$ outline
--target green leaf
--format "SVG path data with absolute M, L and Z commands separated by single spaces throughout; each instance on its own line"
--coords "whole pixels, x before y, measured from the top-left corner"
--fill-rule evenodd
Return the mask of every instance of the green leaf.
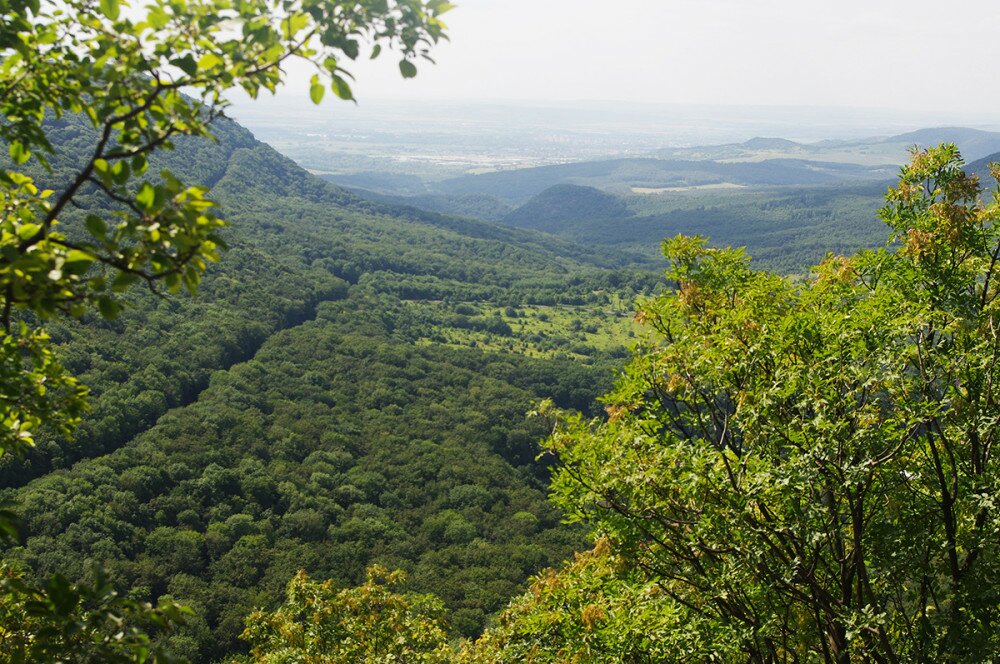
M 127 182 L 131 175 L 131 170 L 127 162 L 121 161 L 117 161 L 110 168 L 111 179 L 117 184 L 121 185 Z
M 27 161 L 31 154 L 31 152 L 19 141 L 14 140 L 9 144 L 9 154 L 16 164 L 20 165 Z
M 343 50 L 346 55 L 352 60 L 358 59 L 359 51 L 359 43 L 355 40 L 346 40 L 343 45 Z
M 198 68 L 198 64 L 195 60 L 192 54 L 189 53 L 184 56 L 170 61 L 172 65 L 176 66 L 189 76 L 193 76 L 197 74 Z
M 334 94 L 340 99 L 350 101 L 354 100 L 352 91 L 348 83 L 344 79 L 339 76 L 333 74 L 331 82 L 331 88 Z
M 111 286 L 115 292 L 123 292 L 130 286 L 139 280 L 138 276 L 130 273 L 122 272 L 115 276 Z
M 380 44 L 375 44 L 373 48 L 370 56 L 373 60 L 379 57 L 381 53 L 382 48 Z
M 48 598 L 59 613 L 66 615 L 75 609 L 79 600 L 79 596 L 65 578 L 60 575 L 56 575 L 46 583 L 46 589 Z
M 0 507 L 0 541 L 9 540 L 16 540 L 18 537 L 18 526 L 17 528 L 18 518 L 16 513 L 4 507 Z M 3 455 L 3 448 L 0 448 L 0 455 Z
M 93 236 L 99 239 L 104 239 L 107 232 L 107 225 L 103 219 L 95 215 L 88 215 L 85 221 L 86 228 Z
M 117 20 L 119 13 L 119 4 L 118 0 L 99 0 L 99 6 L 102 13 L 111 20 Z
M 136 176 L 142 175 L 146 170 L 148 166 L 148 161 L 144 155 L 136 155 L 131 160 L 131 167 L 133 175 Z
M 198 61 L 197 65 L 199 70 L 206 70 L 217 66 L 223 63 L 222 59 L 213 53 L 204 53 Z
M 291 39 L 302 30 L 308 26 L 310 19 L 309 15 L 303 12 L 299 12 L 288 17 L 282 24 L 284 34 L 286 39 Z
M 144 210 L 149 211 L 153 209 L 155 204 L 155 188 L 150 183 L 146 182 L 141 187 L 135 198 L 136 203 Z
M 455 8 L 456 5 L 446 0 L 431 0 L 428 4 L 428 8 L 436 15 L 441 15 Z
M 319 104 L 322 100 L 325 93 L 325 89 L 320 80 L 319 75 L 313 75 L 311 80 L 310 89 L 310 98 L 314 104 Z
M 408 60 L 405 59 L 400 61 L 399 66 L 400 71 L 403 77 L 408 79 L 417 76 L 417 69 L 415 65 Z
M 94 257 L 87 253 L 79 250 L 70 250 L 64 261 L 63 268 L 66 273 L 79 275 L 85 273 L 94 262 Z
M 20 226 L 17 230 L 17 235 L 20 240 L 28 240 L 36 235 L 40 231 L 41 227 L 39 224 L 32 223 L 28 223 Z
M 150 26 L 158 30 L 166 26 L 169 19 L 169 17 L 165 11 L 159 6 L 152 6 L 146 19 Z
M 109 296 L 103 296 L 98 299 L 98 308 L 103 318 L 110 320 L 114 320 L 119 314 L 121 310 L 121 304 L 117 302 Z

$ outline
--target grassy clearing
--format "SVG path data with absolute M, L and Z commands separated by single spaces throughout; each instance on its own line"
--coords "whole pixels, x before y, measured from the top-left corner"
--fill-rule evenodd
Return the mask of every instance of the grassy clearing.
M 502 307 L 480 302 L 451 304 L 441 302 L 411 301 L 406 305 L 413 308 L 417 318 L 437 320 L 438 324 L 420 335 L 416 342 L 422 344 L 441 343 L 452 346 L 474 347 L 485 350 L 513 352 L 533 357 L 568 357 L 587 363 L 599 358 L 624 358 L 642 333 L 630 314 L 631 307 L 615 306 L 573 306 L 569 305 Z

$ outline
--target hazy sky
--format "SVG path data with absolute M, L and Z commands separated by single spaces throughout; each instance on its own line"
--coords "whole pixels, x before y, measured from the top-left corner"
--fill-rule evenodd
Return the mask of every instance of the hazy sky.
M 853 106 L 989 113 L 1000 108 L 1000 78 L 995 71 L 1000 58 L 1000 2 L 994 0 L 575 0 L 456 0 L 458 7 L 447 15 L 452 42 L 436 49 L 437 66 L 423 65 L 417 79 L 403 82 L 390 58 L 353 65 L 358 97 L 382 97 L 558 101 L 601 100 L 670 103 Z

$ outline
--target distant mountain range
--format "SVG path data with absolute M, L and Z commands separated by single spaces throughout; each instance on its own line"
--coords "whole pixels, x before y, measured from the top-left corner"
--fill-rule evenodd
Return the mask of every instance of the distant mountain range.
M 615 194 L 670 194 L 705 189 L 840 185 L 890 181 L 896 177 L 900 165 L 908 161 L 910 148 L 954 142 L 969 163 L 1000 153 L 1000 133 L 956 126 L 922 129 L 892 136 L 852 140 L 828 140 L 815 143 L 802 143 L 780 137 L 756 137 L 741 143 L 656 150 L 650 157 L 585 161 L 464 175 L 440 181 L 425 181 L 411 174 L 369 172 L 322 176 L 338 185 L 372 192 L 370 198 L 415 206 L 434 211 L 495 221 L 503 219 L 511 210 L 556 185 L 586 186 Z
M 801 143 L 781 138 L 757 137 L 741 143 L 683 148 L 669 148 L 656 151 L 654 156 L 664 159 L 722 160 L 731 161 L 762 161 L 772 159 L 814 159 L 857 164 L 876 165 L 888 163 L 901 164 L 905 162 L 908 150 L 915 145 L 928 146 L 948 142 L 954 142 L 968 161 L 974 161 L 1000 151 L 1000 133 L 961 127 L 938 127 L 923 129 L 886 137 L 876 137 L 854 140 L 828 140 L 815 143 Z
M 901 144 L 909 146 L 917 145 L 923 147 L 948 142 L 954 142 L 968 161 L 976 160 L 993 153 L 1000 152 L 1000 133 L 961 127 L 944 127 L 918 130 L 883 139 L 881 144 Z M 864 141 L 856 143 L 864 145 Z

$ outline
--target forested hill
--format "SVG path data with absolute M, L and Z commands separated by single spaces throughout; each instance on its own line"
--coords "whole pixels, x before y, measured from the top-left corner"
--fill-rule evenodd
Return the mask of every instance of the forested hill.
M 594 188 L 568 184 L 554 186 L 542 192 L 523 205 L 504 217 L 504 222 L 511 225 L 554 233 L 566 233 L 571 235 L 574 229 L 584 222 L 619 220 L 623 222 L 633 215 L 621 198 Z
M 74 343 L 68 348 L 70 368 L 81 373 L 96 393 L 115 392 L 108 400 L 129 406 L 128 417 L 104 417 L 102 399 L 72 446 L 41 444 L 26 466 L 6 458 L 0 465 L 0 478 L 9 485 L 47 470 L 49 459 L 61 465 L 96 451 L 106 451 L 153 422 L 166 408 L 188 401 L 206 384 L 209 371 L 248 357 L 272 332 L 311 317 L 317 302 L 338 297 L 364 277 L 366 287 L 412 298 L 485 300 L 550 304 L 587 301 L 594 290 L 636 279 L 647 284 L 655 281 L 641 273 L 608 270 L 628 264 L 625 256 L 586 248 L 552 236 L 365 200 L 314 177 L 261 142 L 233 121 L 216 122 L 217 142 L 180 138 L 176 151 L 163 153 L 153 161 L 152 173 L 166 167 L 187 181 L 209 185 L 231 227 L 224 233 L 230 249 L 201 286 L 201 297 L 160 299 L 139 293 L 133 307 L 117 322 L 86 321 L 86 340 L 104 337 L 97 355 Z M 52 156 L 54 174 L 34 173 L 42 184 L 56 188 L 67 178 L 92 139 L 85 125 L 70 115 L 52 131 L 58 148 Z M 88 210 L 70 210 L 67 216 L 70 233 Z M 75 325 L 53 328 L 57 339 L 71 338 Z
M 716 246 L 745 246 L 758 266 L 786 273 L 802 273 L 830 251 L 847 254 L 862 248 L 884 244 L 884 233 L 876 211 L 881 206 L 886 184 L 881 183 L 820 187 L 785 187 L 760 190 L 744 189 L 679 192 L 671 194 L 638 194 L 619 196 L 587 187 L 560 185 L 546 190 L 506 216 L 505 223 L 545 231 L 588 246 L 646 253 L 651 258 L 655 256 L 663 239 L 680 234 L 705 236 Z
M 389 203 L 401 206 L 405 206 L 457 216 L 478 219 L 495 222 L 500 221 L 512 210 L 511 206 L 497 198 L 488 195 L 476 194 L 460 194 L 452 195 L 423 193 L 414 195 L 406 195 L 379 193 L 378 189 L 349 188 L 349 190 L 366 199 Z M 337 181 L 345 178 L 324 176 L 326 180 Z M 424 186 L 421 180 L 420 185 Z
M 1000 163 L 1000 152 L 989 155 L 981 159 L 972 162 L 967 165 L 965 171 L 979 175 L 981 182 L 986 183 L 993 182 L 990 170 L 990 165 L 996 163 Z
M 217 124 L 218 143 L 182 141 L 150 170 L 167 167 L 189 181 L 209 183 L 226 219 L 229 250 L 205 277 L 197 299 L 136 292 L 124 314 L 112 322 L 91 319 L 51 327 L 67 365 L 92 388 L 94 408 L 72 443 L 45 438 L 26 460 L 5 458 L 0 466 L 1 498 L 14 499 L 24 520 L 22 541 L 3 555 L 40 572 L 85 577 L 90 562 L 103 561 L 122 591 L 135 598 L 171 597 L 193 606 L 200 616 L 173 639 L 173 646 L 196 661 L 212 661 L 239 650 L 244 617 L 255 607 L 274 605 L 298 568 L 343 583 L 357 583 L 371 561 L 410 570 L 414 589 L 440 594 L 452 609 L 454 634 L 474 634 L 517 592 L 529 574 L 565 559 L 582 541 L 545 502 L 545 469 L 534 461 L 544 425 L 525 416 L 534 402 L 551 396 L 562 406 L 597 412 L 596 397 L 608 389 L 631 332 L 628 315 L 633 298 L 657 282 L 655 274 L 630 269 L 626 258 L 538 233 L 368 201 L 313 177 L 231 122 Z M 35 173 L 43 185 L 58 187 L 93 137 L 71 117 L 56 127 L 55 176 Z M 87 212 L 79 209 L 64 220 L 69 234 Z
M 874 166 L 793 159 L 772 159 L 756 162 L 725 163 L 721 162 L 639 158 L 571 163 L 464 176 L 435 183 L 434 190 L 447 194 L 485 194 L 519 204 L 555 185 L 572 184 L 594 187 L 618 193 L 631 191 L 637 188 L 654 188 L 699 187 L 709 185 L 762 186 L 819 185 L 849 182 L 867 182 L 891 179 L 895 167 Z

